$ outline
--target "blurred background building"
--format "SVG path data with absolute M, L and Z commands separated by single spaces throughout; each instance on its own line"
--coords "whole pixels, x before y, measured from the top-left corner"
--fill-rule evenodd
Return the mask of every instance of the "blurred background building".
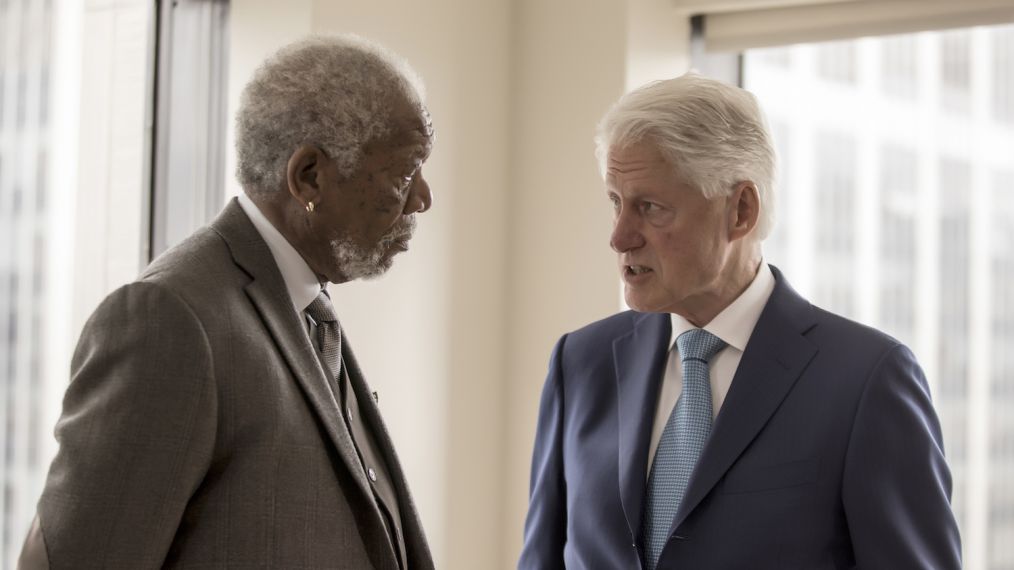
M 425 79 L 438 137 L 427 171 L 436 206 L 422 218 L 413 248 L 382 281 L 333 287 L 332 296 L 389 423 L 440 568 L 512 568 L 520 547 L 535 417 L 548 354 L 559 335 L 619 309 L 617 274 L 608 242 L 611 215 L 594 160 L 592 137 L 597 119 L 625 90 L 695 68 L 753 90 L 767 110 L 781 158 L 778 222 L 765 253 L 812 302 L 889 332 L 912 347 L 926 371 L 944 428 L 967 569 L 1014 570 L 1014 191 L 1014 0 L 555 0 L 328 1 L 324 0 L 0 0 L 0 486 L 0 568 L 13 568 L 56 446 L 53 435 L 74 344 L 86 317 L 109 291 L 131 280 L 151 258 L 206 221 L 239 189 L 233 179 L 231 120 L 242 86 L 260 61 L 279 46 L 312 32 L 355 32 L 384 43 L 410 60 Z
M 62 199 L 60 189 L 52 187 L 51 170 L 55 138 L 62 134 L 53 128 L 51 93 L 54 77 L 53 53 L 54 15 L 51 1 L 0 2 L 0 245 L 0 370 L 2 401 L 0 408 L 0 437 L 4 442 L 0 465 L 0 549 L 0 567 L 13 567 L 12 553 L 18 552 L 26 530 L 24 520 L 34 508 L 54 446 L 49 425 L 52 393 L 47 392 L 48 332 L 56 323 L 49 321 L 53 287 L 52 255 L 60 253 L 51 228 L 59 222 L 52 201 Z
M 781 160 L 778 227 L 764 250 L 813 303 L 884 330 L 912 347 L 926 371 L 944 430 L 946 451 L 954 478 L 954 508 L 961 528 L 968 567 L 1014 569 L 1014 448 L 1012 343 L 1014 240 L 1010 182 L 1014 179 L 1014 25 L 1001 25 L 749 50 L 744 59 L 745 86 L 757 94 L 772 123 Z

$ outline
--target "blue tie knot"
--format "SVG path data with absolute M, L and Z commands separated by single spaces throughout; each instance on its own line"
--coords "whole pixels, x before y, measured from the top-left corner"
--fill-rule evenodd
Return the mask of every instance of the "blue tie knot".
M 681 360 L 696 359 L 708 363 L 713 356 L 727 345 L 723 340 L 703 329 L 691 329 L 679 335 L 676 340 Z

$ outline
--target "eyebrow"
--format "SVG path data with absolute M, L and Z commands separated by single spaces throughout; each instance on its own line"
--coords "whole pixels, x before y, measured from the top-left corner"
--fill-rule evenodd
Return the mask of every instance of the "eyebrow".
M 414 161 L 423 161 L 429 157 L 432 148 L 432 144 L 426 143 L 412 143 L 406 147 L 411 150 L 406 153 L 406 157 Z
M 434 147 L 434 140 L 435 134 L 433 130 L 431 129 L 425 140 L 412 156 L 420 160 L 427 160 L 431 154 Z

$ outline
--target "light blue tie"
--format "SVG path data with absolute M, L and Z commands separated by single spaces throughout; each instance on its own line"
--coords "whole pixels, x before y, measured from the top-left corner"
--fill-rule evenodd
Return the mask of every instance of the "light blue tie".
M 669 531 L 684 495 L 692 473 L 711 431 L 713 411 L 709 373 L 709 360 L 727 344 L 704 329 L 691 329 L 678 336 L 676 343 L 682 363 L 683 377 L 681 394 L 666 424 L 658 445 L 648 481 L 648 499 L 643 526 L 643 532 L 648 570 L 655 570 L 668 537 Z

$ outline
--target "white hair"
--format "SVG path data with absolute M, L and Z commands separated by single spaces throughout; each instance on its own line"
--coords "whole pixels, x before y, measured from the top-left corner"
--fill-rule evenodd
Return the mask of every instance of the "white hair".
M 237 179 L 250 192 L 273 192 L 284 188 L 288 160 L 299 145 L 310 144 L 318 146 L 336 162 L 341 178 L 353 175 L 358 166 L 365 145 L 390 133 L 392 106 L 401 98 L 413 104 L 422 105 L 424 90 L 421 79 L 404 60 L 378 45 L 353 35 L 322 35 L 310 37 L 283 47 L 262 64 L 244 89 L 236 121 Z
M 597 128 L 596 153 L 604 176 L 609 149 L 622 148 L 644 141 L 654 144 L 683 181 L 699 190 L 705 198 L 712 199 L 730 195 L 739 183 L 749 181 L 756 185 L 760 198 L 760 212 L 756 232 L 759 239 L 765 239 L 774 225 L 775 152 L 765 119 L 754 96 L 745 90 L 691 72 L 673 79 L 649 83 L 623 96 L 602 118 Z

